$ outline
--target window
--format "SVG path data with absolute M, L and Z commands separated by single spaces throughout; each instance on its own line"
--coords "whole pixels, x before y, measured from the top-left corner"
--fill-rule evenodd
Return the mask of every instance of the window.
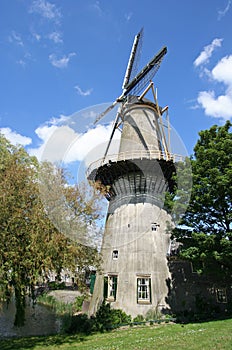
M 149 277 L 140 277 L 138 278 L 137 279 L 137 302 L 140 303 L 151 303 L 151 278 Z
M 151 230 L 153 231 L 157 231 L 158 227 L 160 227 L 160 225 L 156 223 L 152 223 L 151 226 Z
M 116 300 L 117 288 L 117 275 L 109 275 L 105 277 L 104 278 L 104 298 L 109 301 L 114 301 Z
M 219 288 L 215 290 L 217 291 L 216 292 L 217 302 L 222 303 L 227 303 L 227 299 L 226 290 L 225 288 Z
M 117 260 L 118 258 L 118 250 L 113 250 L 112 255 L 113 260 Z

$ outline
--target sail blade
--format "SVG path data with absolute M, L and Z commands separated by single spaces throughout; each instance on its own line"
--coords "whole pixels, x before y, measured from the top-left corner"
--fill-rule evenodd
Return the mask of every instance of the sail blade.
M 133 79 L 137 72 L 138 64 L 140 58 L 142 45 L 143 29 L 144 28 L 142 28 L 139 33 L 135 36 L 128 63 L 124 79 L 122 87 L 123 90 L 127 84 Z
M 94 124 L 95 124 L 100 120 L 115 107 L 115 105 L 119 102 L 118 99 L 114 101 L 108 108 L 98 115 L 96 119 L 95 120 Z
M 124 95 L 124 96 L 131 95 L 135 94 L 140 92 L 148 82 L 148 81 L 152 79 L 158 70 L 160 66 L 162 60 L 164 56 L 167 52 L 167 48 L 163 47 L 158 53 L 158 54 L 154 56 L 150 62 L 141 70 L 131 82 L 125 86 Z

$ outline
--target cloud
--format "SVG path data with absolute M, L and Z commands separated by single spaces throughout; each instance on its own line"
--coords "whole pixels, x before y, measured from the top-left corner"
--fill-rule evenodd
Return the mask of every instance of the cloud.
M 194 66 L 197 67 L 208 62 L 210 57 L 212 56 L 212 54 L 216 47 L 221 47 L 221 42 L 222 44 L 223 39 L 219 39 L 217 38 L 213 40 L 212 43 L 204 47 L 203 51 L 200 54 L 195 60 L 194 62 Z
M 84 91 L 77 85 L 76 84 L 75 89 L 76 89 L 78 94 L 82 96 L 88 96 L 92 93 L 93 89 L 89 89 L 85 91 Z
M 231 5 L 231 0 L 229 0 L 226 6 L 223 10 L 218 10 L 218 20 L 221 20 L 226 14 L 229 10 Z
M 208 91 L 203 91 L 199 92 L 197 100 L 199 104 L 204 110 L 205 114 L 213 117 L 226 120 L 232 118 L 232 55 L 226 56 L 221 59 L 211 71 L 211 80 L 216 83 L 222 83 L 224 86 L 225 92 L 217 97 L 215 91 L 212 90 Z
M 40 140 L 40 145 L 36 148 L 27 149 L 30 155 L 36 156 L 39 161 L 47 160 L 48 161 L 68 164 L 73 162 L 80 161 L 78 162 L 84 161 L 84 163 L 88 164 L 102 157 L 103 157 L 112 129 L 112 123 L 105 125 L 99 125 L 96 127 L 90 127 L 84 132 L 79 132 L 72 128 L 72 118 L 63 116 L 59 118 L 54 118 L 45 124 L 38 127 L 35 131 Z M 120 132 L 116 130 L 114 140 L 110 149 L 110 153 L 116 153 L 115 142 L 118 143 L 116 140 L 120 138 Z M 74 126 L 75 128 L 75 121 Z
M 35 131 L 35 133 L 39 138 L 41 142 L 40 146 L 36 148 L 29 148 L 28 151 L 30 155 L 35 156 L 36 156 L 39 161 L 42 159 L 42 154 L 43 154 L 46 143 L 55 131 L 57 128 L 57 126 L 53 125 L 42 125 L 44 126 L 39 126 Z
M 48 35 L 48 38 L 53 41 L 55 42 L 53 43 L 63 43 L 62 37 L 61 33 L 55 31 L 51 33 Z
M 56 5 L 49 2 L 50 1 L 42 0 L 34 0 L 29 10 L 29 13 L 36 13 L 40 15 L 44 18 L 48 20 L 52 20 L 56 22 L 60 22 L 59 21 L 62 16 L 60 11 L 56 6 Z
M 108 142 L 112 131 L 112 123 L 106 125 L 98 125 L 97 127 L 89 129 L 86 133 L 80 134 L 76 137 L 70 145 L 69 149 L 67 151 L 64 159 L 65 163 L 68 163 L 76 161 L 84 161 L 88 166 L 92 162 L 103 157 Z M 116 144 L 113 142 L 109 151 L 111 153 L 117 153 L 117 149 L 118 142 L 116 141 Z M 119 140 L 120 136 L 120 132 L 118 130 L 115 132 L 115 136 L 114 140 Z
M 65 68 L 67 67 L 71 57 L 75 56 L 77 54 L 73 53 L 71 53 L 66 56 L 65 55 L 59 59 L 57 58 L 55 54 L 50 54 L 49 56 L 49 60 L 53 66 L 55 66 L 57 68 Z
M 0 128 L 0 133 L 4 135 L 13 145 L 19 145 L 26 146 L 31 144 L 32 143 L 32 139 L 28 137 L 21 135 L 14 131 L 13 131 L 8 127 L 4 128 Z
M 230 87 L 232 87 L 232 55 L 228 56 L 226 56 L 221 59 L 213 69 L 212 72 L 212 77 L 217 81 L 222 82 L 229 86 Z
M 42 157 L 44 153 L 46 145 L 52 137 L 56 134 L 56 131 L 62 123 L 65 123 L 68 118 L 67 116 L 61 115 L 60 117 L 56 118 L 52 118 L 44 124 L 39 126 L 35 131 L 35 133 L 38 137 L 40 140 L 40 144 L 38 147 L 34 148 L 29 148 L 28 151 L 30 155 L 36 156 L 38 160 L 42 160 Z M 51 157 L 50 161 L 55 161 L 54 159 L 58 157 L 56 156 L 55 155 L 55 151 L 54 154 L 55 158 Z M 59 141 L 60 145 L 61 144 L 63 143 Z
M 24 47 L 24 44 L 20 34 L 15 32 L 16 31 L 12 30 L 10 35 L 9 35 L 8 39 L 10 43 L 16 43 L 16 45 L 23 47 Z

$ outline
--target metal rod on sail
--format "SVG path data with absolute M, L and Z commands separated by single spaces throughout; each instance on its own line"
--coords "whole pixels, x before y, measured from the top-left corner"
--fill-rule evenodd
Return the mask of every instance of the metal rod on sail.
M 131 90 L 144 78 L 145 78 L 148 73 L 155 65 L 159 66 L 163 57 L 167 52 L 167 47 L 163 47 L 158 53 L 158 54 L 154 56 L 150 62 L 140 71 L 130 83 L 126 86 L 125 87 L 124 96 L 128 95 Z M 153 77 L 149 77 L 150 80 Z M 156 70 L 154 73 L 155 74 Z
M 116 106 L 117 103 L 119 102 L 118 99 L 116 100 L 104 111 L 100 114 L 99 114 L 95 120 L 94 124 L 95 124 L 101 119 Z
M 111 106 L 110 106 L 103 112 L 97 117 L 94 123 L 95 124 L 110 111 L 114 108 L 117 103 L 122 102 L 123 102 L 124 98 L 131 92 L 131 90 L 143 80 L 145 82 L 151 80 L 154 75 L 157 71 L 160 65 L 163 57 L 167 52 L 167 48 L 163 47 L 152 59 L 135 77 L 125 88 L 122 94 L 115 100 Z M 153 74 L 148 75 L 149 71 L 151 74 L 151 72 L 154 67 L 158 68 L 154 70 Z

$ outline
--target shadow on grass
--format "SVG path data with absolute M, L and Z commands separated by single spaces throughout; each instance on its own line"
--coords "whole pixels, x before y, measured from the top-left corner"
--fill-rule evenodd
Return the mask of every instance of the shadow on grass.
M 79 335 L 72 335 L 74 336 L 66 335 L 60 335 L 42 336 L 30 337 L 18 338 L 4 339 L 0 339 L 0 349 L 3 350 L 21 350 L 32 349 L 36 346 L 40 346 L 44 348 L 44 349 L 48 346 L 58 346 L 64 344 L 70 344 L 79 342 L 81 343 L 87 340 L 87 336 L 78 334 Z

